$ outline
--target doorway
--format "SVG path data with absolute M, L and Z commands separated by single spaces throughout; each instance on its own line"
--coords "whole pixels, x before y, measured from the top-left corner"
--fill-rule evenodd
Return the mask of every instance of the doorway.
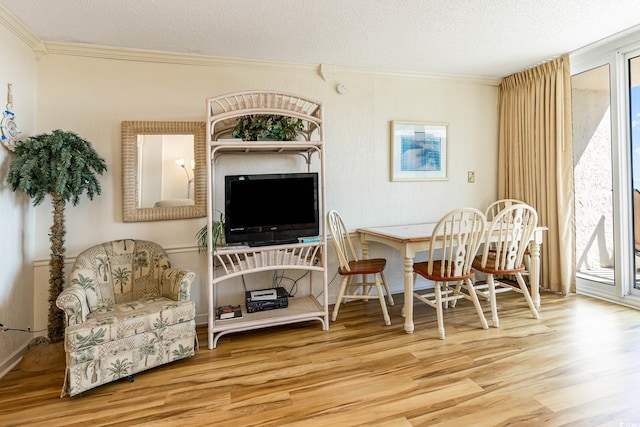
M 613 179 L 612 157 L 610 67 L 606 64 L 572 76 L 572 102 L 575 202 L 576 274 L 581 280 L 589 282 L 589 286 L 598 287 L 608 287 L 615 286 L 615 261 Z
M 576 261 L 576 292 L 635 306 L 640 302 L 628 296 L 640 296 L 640 50 L 626 54 L 618 53 L 615 59 L 582 70 L 572 76 L 572 106 L 574 161 Z
M 629 88 L 629 122 L 631 162 L 632 174 L 632 212 L 633 236 L 632 240 L 633 246 L 632 250 L 635 275 L 630 293 L 634 295 L 640 295 L 640 182 L 640 52 L 635 51 L 627 55 L 627 60 Z

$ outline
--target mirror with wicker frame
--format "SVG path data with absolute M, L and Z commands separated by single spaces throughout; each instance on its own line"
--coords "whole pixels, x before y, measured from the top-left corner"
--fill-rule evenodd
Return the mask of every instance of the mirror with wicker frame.
M 131 222 L 184 219 L 202 217 L 206 216 L 206 145 L 205 122 L 139 121 L 123 121 L 121 126 L 122 136 L 123 222 Z M 141 147 L 145 136 L 153 135 L 164 137 L 193 135 L 193 151 L 192 180 L 187 173 L 187 199 L 183 199 L 178 203 L 165 203 L 159 202 L 149 206 L 142 203 L 142 183 L 143 179 L 142 152 Z M 178 163 L 175 167 L 185 168 L 181 158 L 182 164 Z M 189 192 L 193 187 L 193 197 Z M 184 200 L 189 201 L 188 205 Z

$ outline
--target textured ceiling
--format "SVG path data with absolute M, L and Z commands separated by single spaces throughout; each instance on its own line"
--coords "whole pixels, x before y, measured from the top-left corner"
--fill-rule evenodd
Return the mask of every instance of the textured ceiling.
M 640 1 L 633 0 L 183 0 L 0 0 L 0 4 L 45 42 L 64 42 L 234 58 L 280 61 L 308 64 L 326 64 L 386 71 L 495 78 L 504 77 L 640 24 Z

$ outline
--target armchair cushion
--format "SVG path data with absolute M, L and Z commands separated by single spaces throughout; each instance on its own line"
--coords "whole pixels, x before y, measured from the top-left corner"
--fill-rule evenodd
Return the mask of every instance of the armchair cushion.
M 180 269 L 172 269 L 165 251 L 155 243 L 141 240 L 117 240 L 92 247 L 78 254 L 70 275 L 70 286 L 61 293 L 56 304 L 65 311 L 67 324 L 65 331 L 65 350 L 67 354 L 67 366 L 65 382 L 61 397 L 68 393 L 72 396 L 91 388 L 146 369 L 193 355 L 197 349 L 197 339 L 195 329 L 195 304 L 189 299 L 191 286 L 195 280 L 195 273 Z

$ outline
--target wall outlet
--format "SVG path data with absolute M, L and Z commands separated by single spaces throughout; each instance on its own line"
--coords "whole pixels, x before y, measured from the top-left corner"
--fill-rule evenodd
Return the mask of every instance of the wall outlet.
M 468 171 L 468 183 L 475 183 L 475 171 Z

